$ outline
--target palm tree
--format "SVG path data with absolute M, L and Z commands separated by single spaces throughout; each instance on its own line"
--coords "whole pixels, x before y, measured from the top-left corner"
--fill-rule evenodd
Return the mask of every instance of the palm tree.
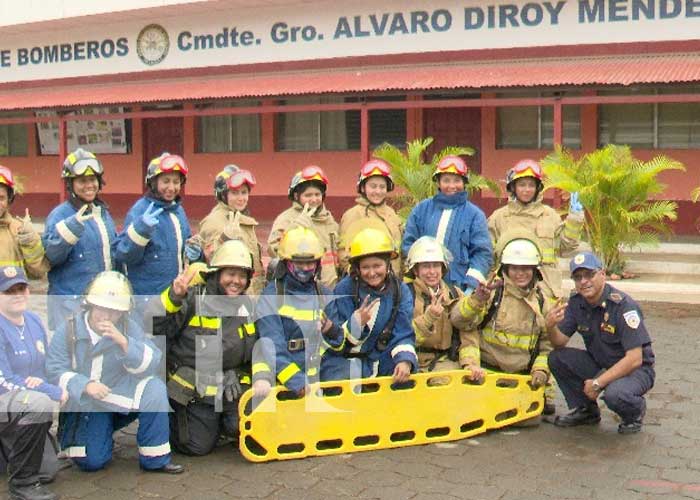
M 685 170 L 684 166 L 679 162 L 664 156 L 658 156 L 646 163 L 634 158 L 628 146 L 608 145 L 576 160 L 569 152 L 559 147 L 541 162 L 546 176 L 546 188 L 557 188 L 570 192 L 578 192 L 587 217 L 586 231 L 592 248 L 601 258 L 609 273 L 621 273 L 625 263 L 620 251 L 620 245 L 658 244 L 660 234 L 670 234 L 670 229 L 667 222 L 677 220 L 677 203 L 669 201 L 651 201 L 651 196 L 663 193 L 666 187 L 657 178 L 660 173 L 667 170 Z
M 433 156 L 429 163 L 424 163 L 425 152 L 433 141 L 432 137 L 407 142 L 405 152 L 395 146 L 385 143 L 374 150 L 373 156 L 387 161 L 392 167 L 392 176 L 396 185 L 404 189 L 392 196 L 398 208 L 398 213 L 405 221 L 414 206 L 424 199 L 434 196 L 437 191 L 436 183 L 432 181 L 432 176 L 439 161 L 444 157 L 450 155 L 474 155 L 474 149 L 470 147 L 451 146 L 445 148 Z M 466 187 L 467 192 L 471 194 L 484 189 L 488 189 L 500 196 L 501 190 L 497 183 L 480 175 L 469 172 L 469 182 Z

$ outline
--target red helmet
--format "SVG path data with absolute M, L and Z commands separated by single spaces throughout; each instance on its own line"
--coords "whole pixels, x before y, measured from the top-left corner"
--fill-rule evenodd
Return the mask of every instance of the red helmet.
M 226 202 L 226 196 L 230 188 L 231 189 L 239 189 L 243 184 L 247 184 L 250 191 L 257 184 L 254 176 L 250 171 L 240 168 L 234 165 L 227 165 L 222 171 L 218 173 L 215 179 L 214 188 L 216 198 L 223 202 Z
M 154 189 L 150 182 L 163 173 L 178 172 L 182 177 L 183 185 L 186 180 L 189 168 L 184 159 L 180 156 L 164 152 L 158 157 L 151 160 L 148 166 L 145 180 L 147 185 L 153 189 Z
M 362 166 L 357 184 L 357 189 L 358 193 L 361 193 L 361 188 L 367 179 L 374 176 L 380 176 L 386 179 L 388 193 L 394 189 L 394 183 L 391 174 L 391 167 L 386 161 L 379 159 L 371 159 Z
M 15 191 L 14 187 L 15 185 L 12 173 L 9 168 L 4 166 L 0 165 L 0 183 L 6 186 L 8 197 L 8 203 L 13 203 Z
M 293 176 L 288 189 L 288 198 L 294 202 L 294 193 L 301 188 L 304 184 L 309 183 L 315 184 L 321 191 L 324 198 L 328 183 L 328 179 L 322 169 L 315 165 L 310 165 L 303 168 Z
M 461 157 L 454 155 L 449 155 L 442 158 L 439 162 L 432 176 L 432 180 L 436 181 L 440 174 L 449 173 L 458 175 L 462 177 L 467 184 L 468 182 L 468 167 L 465 161 Z
M 541 166 L 535 160 L 529 159 L 524 159 L 519 161 L 516 165 L 509 170 L 506 176 L 506 187 L 509 192 L 514 193 L 514 181 L 520 178 L 531 177 L 535 179 L 537 184 L 538 189 L 537 194 L 538 194 L 542 187 L 542 182 L 543 174 Z

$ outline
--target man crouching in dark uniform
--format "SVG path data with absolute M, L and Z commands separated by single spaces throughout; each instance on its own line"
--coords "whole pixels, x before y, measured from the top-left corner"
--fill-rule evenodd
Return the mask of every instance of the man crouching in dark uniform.
M 563 428 L 600 422 L 600 413 L 596 400 L 601 394 L 607 406 L 622 418 L 617 431 L 623 435 L 640 432 L 646 408 L 644 394 L 653 387 L 655 377 L 653 353 L 649 336 L 638 304 L 629 296 L 607 284 L 602 264 L 593 253 L 585 252 L 576 255 L 570 262 L 570 270 L 576 291 L 567 303 L 551 309 L 546 319 L 550 340 L 555 350 L 549 354 L 549 367 L 564 395 L 571 412 L 555 419 L 554 424 Z M 564 347 L 577 330 L 584 339 L 585 350 Z

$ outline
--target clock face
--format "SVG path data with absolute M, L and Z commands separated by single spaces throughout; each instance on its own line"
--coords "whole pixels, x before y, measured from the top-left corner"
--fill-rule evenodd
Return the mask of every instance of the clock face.
M 139 34 L 136 43 L 137 53 L 140 59 L 144 64 L 151 65 L 155 65 L 161 62 L 167 56 L 169 49 L 169 37 L 165 29 L 159 25 L 155 24 L 151 24 L 143 28 Z

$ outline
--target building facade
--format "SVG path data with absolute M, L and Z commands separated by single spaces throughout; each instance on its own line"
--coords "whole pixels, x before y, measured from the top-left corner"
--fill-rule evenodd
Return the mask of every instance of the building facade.
M 253 171 L 258 181 L 250 203 L 256 217 L 269 220 L 287 206 L 286 189 L 293 172 L 308 164 L 322 165 L 331 179 L 327 202 L 337 217 L 352 204 L 359 165 L 384 141 L 399 146 L 418 137 L 434 137 L 433 152 L 447 145 L 471 146 L 478 152 L 468 160 L 471 169 L 491 178 L 502 179 L 507 169 L 522 157 L 543 158 L 558 143 L 580 154 L 610 143 L 629 144 L 641 160 L 663 153 L 686 164 L 687 172 L 666 172 L 661 179 L 669 186 L 663 197 L 680 203 L 676 233 L 694 233 L 700 210 L 690 199 L 690 192 L 700 181 L 700 0 L 509 0 L 489 2 L 449 0 L 443 2 L 403 1 L 345 3 L 307 0 L 101 1 L 57 0 L 53 2 L 0 2 L 0 161 L 24 179 L 25 193 L 16 203 L 41 217 L 64 196 L 59 170 L 64 153 L 80 145 L 97 153 L 106 167 L 104 198 L 120 216 L 143 191 L 143 177 L 148 160 L 164 151 L 183 154 L 191 167 L 184 204 L 192 218 L 206 214 L 213 204 L 213 176 L 231 162 Z M 488 213 L 504 201 L 484 194 L 476 200 Z

